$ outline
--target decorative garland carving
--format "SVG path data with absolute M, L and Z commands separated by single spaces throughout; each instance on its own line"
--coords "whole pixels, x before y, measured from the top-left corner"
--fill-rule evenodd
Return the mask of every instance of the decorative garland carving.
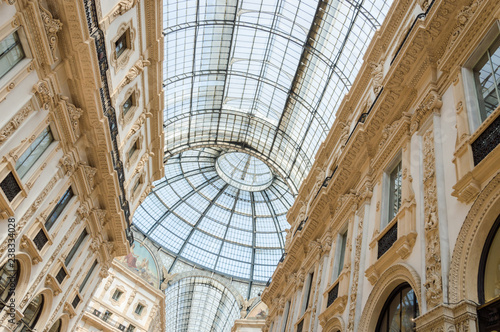
M 33 110 L 33 106 L 29 105 L 20 110 L 1 130 L 0 133 L 0 145 L 2 144 L 13 134 L 16 129 L 20 127 L 23 122 L 29 115 Z
M 144 60 L 143 61 L 142 56 L 133 66 L 129 71 L 119 86 L 119 90 L 123 89 L 126 86 L 130 83 L 146 69 L 144 68 L 148 66 L 151 64 L 149 60 Z
M 459 13 L 456 18 L 457 23 L 453 30 L 448 42 L 447 47 L 447 51 L 451 49 L 461 34 L 464 29 L 470 21 L 470 18 L 474 15 L 481 4 L 485 0 L 473 0 L 469 6 L 465 6 Z
M 383 76 L 383 70 L 384 62 L 382 61 L 379 63 L 372 62 L 371 61 L 370 66 L 372 69 L 371 75 L 373 79 L 373 90 L 376 95 L 378 95 L 382 88 Z
M 358 220 L 359 220 L 358 224 L 357 235 L 355 241 L 355 252 L 354 265 L 352 271 L 352 284 L 350 288 L 350 298 L 349 313 L 348 320 L 347 331 L 354 331 L 355 319 L 355 313 L 357 300 L 360 260 L 362 241 L 363 228 L 364 214 L 364 206 L 362 206 L 359 215 Z M 350 257 L 347 254 L 346 257 Z
M 53 57 L 56 62 L 58 59 L 55 54 L 56 47 L 57 41 L 57 32 L 60 31 L 63 25 L 58 19 L 53 19 L 52 14 L 47 10 L 40 4 L 39 6 L 42 20 L 48 40 L 50 49 Z
M 114 11 L 113 16 L 119 16 L 124 14 L 132 8 L 137 4 L 139 3 L 139 0 L 123 0 L 119 2 L 119 3 L 116 10 Z
M 434 139 L 432 128 L 424 134 L 423 160 L 424 172 L 423 176 L 424 196 L 424 209 L 425 231 L 426 247 L 425 251 L 426 265 L 426 280 L 424 284 L 426 291 L 426 298 L 428 310 L 443 302 L 442 286 L 441 267 L 440 238 L 439 237 L 439 218 L 437 212 L 437 198 L 435 172 L 435 162 Z

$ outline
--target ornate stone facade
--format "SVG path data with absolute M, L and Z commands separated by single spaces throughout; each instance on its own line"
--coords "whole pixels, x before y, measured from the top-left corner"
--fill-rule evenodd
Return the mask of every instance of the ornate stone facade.
M 416 331 L 478 331 L 481 307 L 481 258 L 487 248 L 487 235 L 493 231 L 500 212 L 499 160 L 498 133 L 489 145 L 493 145 L 479 163 L 473 158 L 475 143 L 496 130 L 500 109 L 498 105 L 482 123 L 474 123 L 474 107 L 471 103 L 477 96 L 470 79 L 472 70 L 485 50 L 499 35 L 500 4 L 493 1 L 399 1 L 394 4 L 379 32 L 369 46 L 361 71 L 339 110 L 330 134 L 318 152 L 313 170 L 302 185 L 295 203 L 287 215 L 293 228 L 287 237 L 286 256 L 275 272 L 262 297 L 270 312 L 263 331 L 282 331 L 275 327 L 287 326 L 286 331 L 294 331 L 300 323 L 304 331 L 386 331 L 380 328 L 380 316 L 393 291 L 400 287 L 410 287 L 414 292 L 418 310 L 412 318 Z M 301 304 L 309 293 L 305 285 L 297 285 L 296 274 L 319 273 L 326 282 L 313 284 L 312 294 L 321 294 L 305 311 Z M 305 249 L 327 233 L 334 240 L 324 259 L 309 255 Z M 291 300 L 293 315 L 284 323 L 276 298 Z M 316 195 L 321 169 L 335 169 L 325 187 Z M 391 174 L 399 177 L 398 196 L 392 192 L 395 187 Z M 408 28 L 415 12 L 421 12 L 414 27 Z M 396 198 L 400 200 L 393 215 L 389 214 Z M 342 236 L 347 229 L 347 245 L 342 245 Z M 401 174 L 392 172 L 399 163 Z M 354 127 L 351 119 L 360 119 Z M 362 195 L 368 187 L 371 195 Z M 298 228 L 301 220 L 308 221 Z

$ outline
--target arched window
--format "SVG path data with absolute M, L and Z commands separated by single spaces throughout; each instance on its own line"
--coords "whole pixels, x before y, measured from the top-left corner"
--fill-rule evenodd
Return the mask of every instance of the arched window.
M 6 306 L 8 305 L 8 302 L 15 290 L 17 285 L 20 273 L 20 265 L 18 261 L 14 260 L 13 262 L 9 261 L 2 266 L 0 270 L 0 311 Z
M 393 291 L 384 305 L 378 322 L 376 332 L 410 332 L 414 331 L 415 324 L 413 320 L 415 318 L 419 315 L 418 305 L 416 295 L 408 283 L 404 283 L 399 286 Z
M 44 296 L 41 294 L 39 294 L 30 302 L 26 308 L 23 313 L 23 318 L 19 322 L 17 327 L 14 332 L 29 332 L 34 331 L 34 328 L 36 325 L 43 309 L 44 301 Z
M 498 318 L 500 315 L 500 257 L 498 254 L 500 251 L 500 216 L 498 216 L 486 240 L 481 257 L 479 268 L 478 283 L 478 294 L 480 305 L 478 308 L 479 331 L 484 332 L 500 331 L 500 322 Z
M 61 331 L 61 327 L 62 323 L 61 319 L 60 319 L 56 321 L 49 330 L 48 332 L 59 332 Z

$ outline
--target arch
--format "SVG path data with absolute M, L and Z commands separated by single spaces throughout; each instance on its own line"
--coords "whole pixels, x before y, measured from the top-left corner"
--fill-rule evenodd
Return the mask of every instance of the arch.
M 385 271 L 378 280 L 372 290 L 364 307 L 359 325 L 359 331 L 375 331 L 379 316 L 386 301 L 389 296 L 396 287 L 405 282 L 409 284 L 415 293 L 418 303 L 422 304 L 421 293 L 421 281 L 419 275 L 411 266 L 404 263 L 400 263 L 392 266 Z
M 48 330 L 53 327 L 53 325 L 57 323 L 58 319 L 59 320 L 61 321 L 60 332 L 64 332 L 68 331 L 68 327 L 70 318 L 69 318 L 68 314 L 63 314 L 55 319 L 53 322 L 48 322 L 47 327 Z
M 451 303 L 456 303 L 462 300 L 467 299 L 477 302 L 479 301 L 477 288 L 479 264 L 484 244 L 491 228 L 500 213 L 500 173 L 498 173 L 485 187 L 478 196 L 472 205 L 461 227 L 453 252 L 450 266 L 449 281 L 449 294 Z
M 329 332 L 345 331 L 345 324 L 343 318 L 337 315 L 332 317 L 322 324 L 321 324 L 323 327 L 323 331 L 328 332 Z
M 52 290 L 48 289 L 49 288 L 45 288 L 30 298 L 29 302 L 28 300 L 26 307 L 36 296 L 43 295 L 44 299 L 42 310 L 38 320 L 36 324 L 35 325 L 34 330 L 41 331 L 45 328 L 51 311 L 53 299 L 53 295 Z M 23 313 L 26 308 L 27 307 L 23 308 Z
M 169 281 L 169 287 L 173 285 L 182 279 L 192 277 L 203 277 L 210 278 L 216 281 L 221 284 L 229 290 L 233 295 L 236 299 L 241 308 L 244 303 L 244 298 L 234 286 L 226 279 L 220 276 L 214 274 L 210 272 L 199 270 L 191 270 L 193 271 L 184 272 L 177 274 L 175 274 L 173 278 Z
M 16 293 L 16 305 L 19 309 L 19 302 L 23 297 L 28 287 L 30 277 L 31 273 L 31 269 L 32 265 L 30 256 L 28 254 L 21 252 L 16 252 L 14 255 L 19 264 L 20 273 L 18 277 L 18 280 L 15 291 Z M 6 255 L 5 257 L 0 263 L 0 268 L 9 261 L 9 259 Z

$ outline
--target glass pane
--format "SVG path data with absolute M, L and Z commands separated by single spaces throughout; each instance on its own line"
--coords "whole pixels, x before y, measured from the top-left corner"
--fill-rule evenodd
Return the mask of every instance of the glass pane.
M 485 302 L 489 301 L 500 296 L 500 255 L 497 253 L 500 253 L 500 231 L 497 230 L 490 247 L 485 266 L 484 283 L 484 292 Z
M 390 188 L 391 190 L 390 195 L 389 206 L 390 210 L 389 221 L 393 219 L 397 214 L 401 205 L 401 198 L 402 176 L 401 162 L 399 162 L 395 169 L 391 172 L 390 177 Z
M 6 305 L 8 300 L 14 292 L 15 290 L 20 272 L 19 268 L 20 266 L 16 259 L 12 265 L 9 261 L 3 265 L 0 271 L 0 311 Z
M 71 187 L 68 188 L 68 189 L 61 198 L 56 205 L 46 220 L 45 225 L 46 230 L 49 231 L 68 203 L 73 196 L 74 195 Z
M 28 172 L 45 151 L 54 139 L 51 132 L 49 127 L 46 127 L 41 133 L 31 144 L 27 149 L 20 157 L 16 163 L 16 170 L 20 178 L 23 178 Z
M 499 106 L 500 94 L 499 92 L 500 88 L 500 38 L 499 36 L 478 63 L 473 70 L 476 82 L 476 85 L 481 116 L 481 120 L 483 121 Z
M 19 39 L 18 32 L 16 31 L 1 41 L 0 42 L 0 79 L 8 72 L 18 63 L 22 60 L 25 56 L 22 46 Z
M 407 288 L 402 291 L 401 316 L 401 332 L 413 332 L 415 324 L 412 320 L 416 315 L 417 310 L 416 305 L 416 298 L 414 292 L 411 288 Z

